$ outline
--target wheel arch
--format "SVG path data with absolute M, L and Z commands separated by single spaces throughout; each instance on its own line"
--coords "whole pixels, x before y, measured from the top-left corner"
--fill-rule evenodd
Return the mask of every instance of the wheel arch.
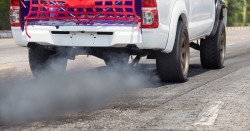
M 184 22 L 188 29 L 188 20 L 186 14 L 182 13 L 180 16 L 178 22 L 180 20 Z
M 215 0 L 216 8 L 216 13 L 214 25 L 213 29 L 210 35 L 210 36 L 214 36 L 215 35 L 218 28 L 218 27 L 220 20 L 223 20 L 223 22 L 226 26 L 227 22 L 227 10 L 226 5 L 224 1 L 225 0 Z
M 169 33 L 168 40 L 166 44 L 165 50 L 162 52 L 167 53 L 168 53 L 172 52 L 174 46 L 176 35 L 177 27 L 179 19 L 180 20 L 182 20 L 186 25 L 188 29 L 189 23 L 187 7 L 185 6 L 187 6 L 184 0 L 177 0 L 174 5 L 173 10 L 171 16 L 171 21 L 169 27 L 170 28 Z

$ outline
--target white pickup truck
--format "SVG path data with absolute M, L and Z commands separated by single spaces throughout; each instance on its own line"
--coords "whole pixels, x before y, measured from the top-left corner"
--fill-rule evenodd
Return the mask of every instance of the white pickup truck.
M 204 68 L 222 68 L 224 63 L 226 44 L 226 36 L 225 27 L 227 19 L 227 11 L 224 0 L 88 0 L 90 4 L 85 4 L 79 0 L 11 0 L 10 20 L 13 37 L 18 45 L 29 48 L 29 59 L 31 71 L 35 76 L 39 76 L 39 73 L 48 66 L 48 62 L 56 58 L 61 58 L 59 73 L 65 71 L 68 59 L 74 59 L 76 55 L 83 54 L 96 56 L 104 60 L 107 65 L 111 65 L 115 63 L 127 64 L 130 55 L 138 55 L 131 64 L 136 65 L 141 57 L 145 56 L 149 59 L 156 59 L 157 71 L 162 81 L 177 82 L 184 82 L 188 79 L 188 75 L 190 54 L 190 47 L 200 51 L 201 63 Z

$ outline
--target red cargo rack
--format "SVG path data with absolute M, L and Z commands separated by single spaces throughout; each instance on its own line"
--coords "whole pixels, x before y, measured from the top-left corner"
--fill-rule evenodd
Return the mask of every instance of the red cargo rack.
M 52 19 L 63 20 L 67 19 L 82 20 L 90 20 L 88 21 L 97 20 L 105 20 L 126 21 L 134 21 L 138 22 L 138 26 L 139 28 L 141 22 L 141 18 L 137 15 L 136 10 L 135 0 L 90 0 L 95 2 L 93 7 L 89 8 L 89 6 L 85 6 L 82 8 L 72 8 L 69 4 L 65 4 L 69 0 L 30 0 L 30 7 L 28 15 L 25 18 L 25 29 L 28 37 L 29 36 L 30 37 L 27 32 L 27 21 L 30 20 L 48 20 Z M 79 0 L 73 0 L 76 1 L 81 1 Z

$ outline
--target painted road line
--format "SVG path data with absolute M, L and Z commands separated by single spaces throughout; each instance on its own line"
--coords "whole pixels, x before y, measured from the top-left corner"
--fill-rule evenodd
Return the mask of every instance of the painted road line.
M 207 126 L 212 125 L 214 124 L 216 119 L 217 119 L 220 109 L 223 107 L 224 103 L 222 101 L 218 101 L 214 103 L 207 108 L 207 107 L 203 109 L 201 113 L 199 115 L 197 119 L 194 124 L 195 125 L 205 125 Z
M 5 67 L 0 67 L 0 71 L 8 70 L 13 69 L 16 67 L 14 66 L 7 66 Z

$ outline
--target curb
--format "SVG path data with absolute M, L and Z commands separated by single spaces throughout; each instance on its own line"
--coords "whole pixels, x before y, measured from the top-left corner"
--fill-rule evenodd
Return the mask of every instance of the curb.
M 250 26 L 240 26 L 236 27 L 226 27 L 226 30 L 229 31 L 250 31 Z
M 9 31 L 0 31 L 0 39 L 13 38 L 12 32 L 8 30 Z

